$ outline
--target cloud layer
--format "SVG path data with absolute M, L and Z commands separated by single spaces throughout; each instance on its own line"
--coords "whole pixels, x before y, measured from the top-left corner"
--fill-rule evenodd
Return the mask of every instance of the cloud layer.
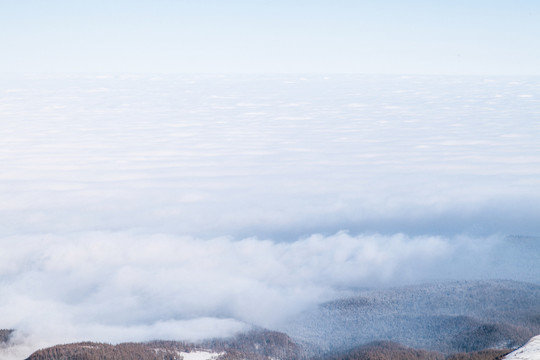
M 0 313 L 4 327 L 15 328 L 49 342 L 84 340 L 123 341 L 157 339 L 190 339 L 231 334 L 250 324 L 273 328 L 292 315 L 319 302 L 346 295 L 359 288 L 446 278 L 490 278 L 498 266 L 493 252 L 508 247 L 504 240 L 495 237 L 487 239 L 455 238 L 366 235 L 354 236 L 341 232 L 331 236 L 315 235 L 288 243 L 251 238 L 239 240 L 220 238 L 205 240 L 189 237 L 138 234 L 131 232 L 110 233 L 94 232 L 55 236 L 10 237 L 2 239 L 2 248 L 11 250 L 2 254 L 0 275 L 3 280 Z
M 229 235 L 236 237 L 261 236 L 288 240 L 318 232 L 330 234 L 340 230 L 425 234 L 432 233 L 456 234 L 465 232 L 489 235 L 496 232 L 533 235 L 540 233 L 538 222 L 540 174 L 538 115 L 540 111 L 537 79 L 354 77 L 217 77 L 173 76 L 152 78 L 120 77 L 31 78 L 3 81 L 1 92 L 2 145 L 0 155 L 3 165 L 0 215 L 4 234 L 137 229 L 206 237 Z
M 0 86 L 1 145 L 0 202 L 0 282 L 0 328 L 17 327 L 20 336 L 35 344 L 85 340 L 125 341 L 158 338 L 196 338 L 229 334 L 250 324 L 273 327 L 290 315 L 325 300 L 365 287 L 449 278 L 501 277 L 529 281 L 540 278 L 534 259 L 540 227 L 540 144 L 538 79 L 423 77 L 312 76 L 264 77 L 173 76 L 167 77 L 33 77 L 4 79 Z

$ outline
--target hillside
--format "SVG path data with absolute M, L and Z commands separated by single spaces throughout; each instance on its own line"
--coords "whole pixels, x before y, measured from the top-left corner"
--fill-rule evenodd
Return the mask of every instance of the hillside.
M 15 330 L 9 329 L 0 329 L 0 346 L 1 346 L 7 343 L 11 337 L 14 331 Z
M 62 359 L 77 360 L 177 360 L 210 360 L 214 359 L 227 360 L 238 360 L 242 359 L 259 360 L 281 359 L 296 360 L 305 358 L 300 346 L 293 342 L 287 335 L 267 330 L 255 330 L 239 334 L 231 338 L 223 339 L 213 339 L 198 343 L 192 343 L 177 341 L 153 341 L 145 343 L 127 343 L 114 346 L 109 344 L 87 342 L 55 346 L 50 348 L 39 350 L 25 360 L 58 360 Z
M 462 353 L 446 356 L 439 352 L 412 348 L 388 341 L 380 341 L 367 344 L 346 351 L 309 358 L 300 353 L 294 352 L 287 353 L 284 349 L 297 346 L 286 335 L 268 331 L 249 332 L 230 339 L 218 339 L 202 344 L 193 344 L 171 341 L 157 341 L 146 343 L 130 343 L 115 345 L 86 342 L 56 346 L 38 351 L 25 360 L 159 360 L 278 360 L 300 359 L 323 360 L 500 360 L 511 350 L 486 350 L 468 353 Z
M 351 350 L 322 358 L 326 360 L 394 360 L 444 360 L 445 358 L 443 354 L 437 352 L 413 349 L 396 343 L 385 341 L 379 341 L 360 346 Z
M 509 349 L 493 350 L 493 349 L 474 352 L 462 353 L 458 353 L 446 356 L 439 352 L 412 348 L 388 341 L 379 341 L 357 347 L 348 351 L 320 358 L 326 360 L 500 360 L 511 351 Z
M 58 360 L 62 359 L 77 360 L 125 360 L 129 359 L 146 360 L 173 360 L 177 358 L 175 352 L 163 349 L 154 349 L 144 344 L 121 344 L 114 346 L 109 344 L 85 342 L 83 343 L 60 345 L 40 350 L 31 355 L 27 360 Z
M 314 352 L 331 352 L 344 350 L 374 341 L 387 340 L 413 347 L 449 353 L 478 351 L 491 348 L 515 348 L 523 344 L 533 336 L 540 333 L 540 286 L 532 284 L 509 281 L 462 281 L 404 287 L 362 292 L 354 297 L 334 301 L 323 304 L 294 318 L 280 329 L 298 341 L 310 344 Z
M 282 332 L 260 329 L 238 334 L 230 338 L 211 339 L 196 343 L 177 341 L 154 341 L 137 344 L 132 343 L 115 345 L 92 343 L 81 343 L 55 346 L 35 352 L 26 360 L 57 360 L 61 359 L 82 360 L 123 360 L 127 359 L 152 360 L 238 360 L 242 359 L 259 360 L 380 360 L 397 359 L 426 360 L 498 360 L 511 351 L 526 343 L 531 337 L 540 333 L 540 286 L 532 284 L 509 281 L 466 281 L 412 286 L 372 291 L 363 291 L 356 296 L 325 303 L 292 319 L 281 328 Z

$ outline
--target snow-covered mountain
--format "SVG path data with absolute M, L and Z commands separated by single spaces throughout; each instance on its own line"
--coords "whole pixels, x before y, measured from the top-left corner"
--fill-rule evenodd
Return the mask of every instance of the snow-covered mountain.
M 382 340 L 392 341 L 412 347 L 440 351 L 446 353 L 475 351 L 490 348 L 515 348 L 522 345 L 530 338 L 540 332 L 540 286 L 526 283 L 500 280 L 496 281 L 464 281 L 412 286 L 360 292 L 357 296 L 325 303 L 312 310 L 303 313 L 279 329 L 299 341 L 309 344 L 317 351 L 341 351 L 373 341 Z

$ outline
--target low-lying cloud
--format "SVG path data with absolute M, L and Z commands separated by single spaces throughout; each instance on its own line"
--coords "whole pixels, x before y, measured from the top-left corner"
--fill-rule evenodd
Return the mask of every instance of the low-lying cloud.
M 122 341 L 158 339 L 196 339 L 204 337 L 228 335 L 244 328 L 246 324 L 274 328 L 291 316 L 320 302 L 353 293 L 358 288 L 458 277 L 485 278 L 495 269 L 491 252 L 504 245 L 504 240 L 496 237 L 485 239 L 426 237 L 366 235 L 354 236 L 341 232 L 331 236 L 315 235 L 287 243 L 251 238 L 239 240 L 228 238 L 203 239 L 141 234 L 130 232 L 93 232 L 56 236 L 6 237 L 2 241 L 3 252 L 0 259 L 2 284 L 0 315 L 4 326 L 52 342 L 83 340 Z

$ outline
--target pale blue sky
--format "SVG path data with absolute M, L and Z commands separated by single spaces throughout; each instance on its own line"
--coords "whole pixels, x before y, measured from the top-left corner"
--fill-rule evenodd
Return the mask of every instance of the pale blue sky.
M 209 72 L 213 73 L 258 72 L 272 73 L 311 72 L 333 73 L 338 72 L 407 74 L 475 74 L 540 75 L 540 1 L 533 0 L 493 1 L 428 1 L 276 0 L 272 1 L 254 0 L 192 0 L 129 0 L 104 1 L 58 0 L 2 0 L 0 4 L 0 72 Z

